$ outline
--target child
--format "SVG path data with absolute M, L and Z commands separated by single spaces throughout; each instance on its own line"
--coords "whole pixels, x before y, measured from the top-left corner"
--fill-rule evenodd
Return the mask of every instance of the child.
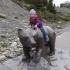
M 30 19 L 29 20 L 30 22 L 28 27 L 31 28 L 33 24 L 36 29 L 38 27 L 42 32 L 46 39 L 46 41 L 49 41 L 49 38 L 43 27 L 42 22 L 39 18 L 38 15 L 37 15 L 35 10 L 33 9 L 31 9 L 30 12 Z

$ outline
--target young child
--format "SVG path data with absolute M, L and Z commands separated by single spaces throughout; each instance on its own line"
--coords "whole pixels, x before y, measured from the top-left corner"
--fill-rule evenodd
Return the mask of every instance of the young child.
M 33 9 L 31 9 L 29 13 L 30 13 L 30 19 L 29 20 L 30 22 L 28 27 L 31 28 L 33 24 L 36 29 L 38 27 L 42 32 L 46 39 L 46 41 L 49 41 L 49 38 L 43 27 L 42 22 L 39 18 L 38 15 L 37 15 L 35 10 Z

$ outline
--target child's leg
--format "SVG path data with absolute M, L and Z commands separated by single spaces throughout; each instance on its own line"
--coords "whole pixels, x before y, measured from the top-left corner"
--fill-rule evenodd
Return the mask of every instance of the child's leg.
M 46 41 L 49 41 L 49 39 L 48 35 L 45 31 L 42 25 L 40 26 L 39 27 L 39 28 L 42 32 L 44 35 L 46 39 Z
M 47 34 L 44 29 L 42 25 L 38 28 L 41 30 L 45 37 L 47 36 Z

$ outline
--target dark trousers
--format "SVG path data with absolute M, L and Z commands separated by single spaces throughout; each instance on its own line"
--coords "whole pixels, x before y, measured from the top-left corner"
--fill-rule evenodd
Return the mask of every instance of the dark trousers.
M 43 26 L 44 25 L 42 25 L 38 27 L 42 32 L 45 37 L 47 36 L 47 34 L 44 29 Z

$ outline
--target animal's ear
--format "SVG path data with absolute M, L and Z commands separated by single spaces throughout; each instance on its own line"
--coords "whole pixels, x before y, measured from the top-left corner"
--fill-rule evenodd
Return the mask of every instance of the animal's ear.
M 19 32 L 23 30 L 21 29 L 16 30 Z
M 24 31 L 21 29 L 16 30 L 18 31 L 18 34 L 22 34 Z
M 18 33 L 22 32 L 24 30 L 21 29 L 16 30 L 18 31 Z
M 18 31 L 18 34 L 19 38 L 25 37 L 24 36 L 24 31 L 21 29 L 16 30 Z

